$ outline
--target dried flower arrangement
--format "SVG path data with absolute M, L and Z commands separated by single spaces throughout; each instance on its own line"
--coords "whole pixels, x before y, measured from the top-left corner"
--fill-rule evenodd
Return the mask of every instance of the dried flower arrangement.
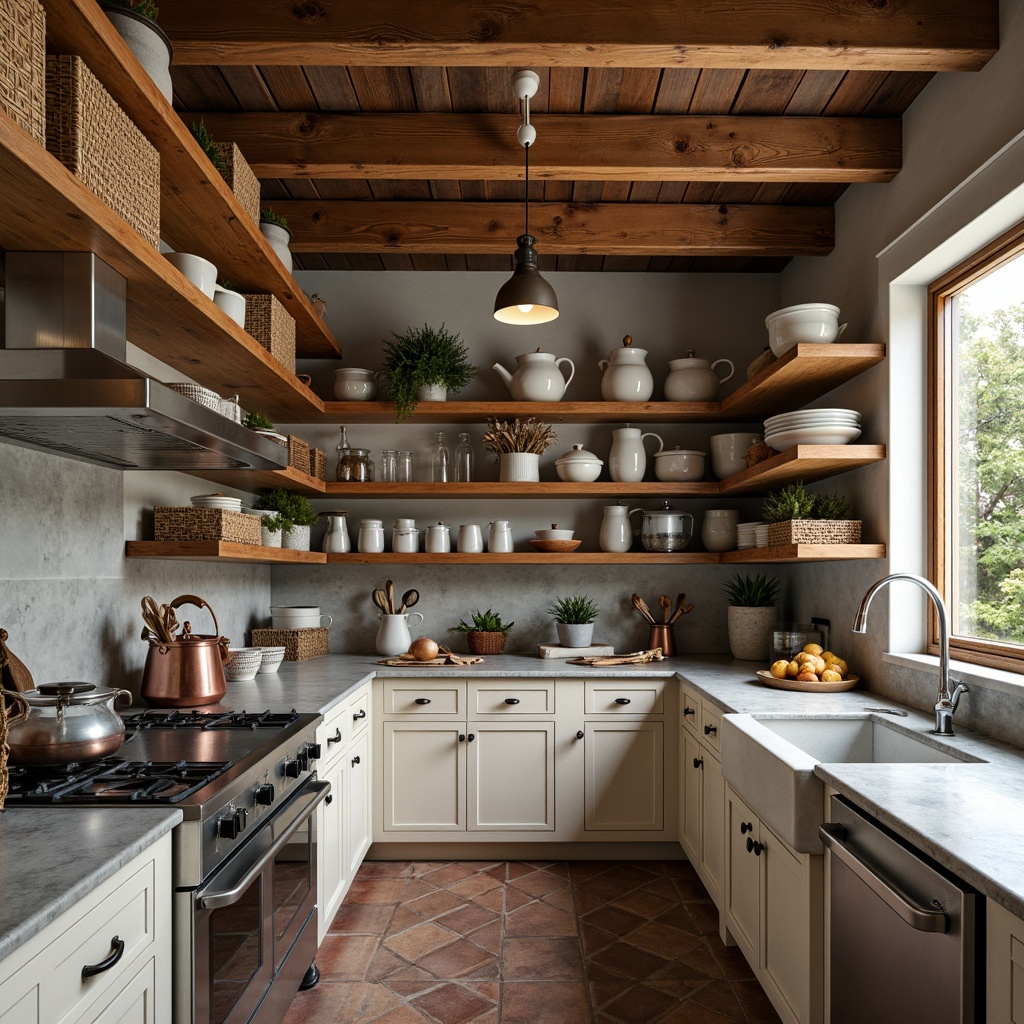
M 487 421 L 488 427 L 482 441 L 484 449 L 497 455 L 514 452 L 540 454 L 557 441 L 557 436 L 551 427 L 531 417 L 523 423 L 518 417 L 512 422 L 489 417 Z

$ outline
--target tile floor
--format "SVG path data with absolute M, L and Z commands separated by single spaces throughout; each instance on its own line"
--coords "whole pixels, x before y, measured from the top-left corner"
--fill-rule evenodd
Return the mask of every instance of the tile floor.
M 285 1024 L 670 1024 L 724 1024 L 728 1022 L 778 1022 L 778 1018 L 738 949 L 723 947 L 718 935 L 717 913 L 689 863 L 685 862 L 368 862 L 363 864 L 318 954 L 321 981 L 315 989 L 296 995 Z

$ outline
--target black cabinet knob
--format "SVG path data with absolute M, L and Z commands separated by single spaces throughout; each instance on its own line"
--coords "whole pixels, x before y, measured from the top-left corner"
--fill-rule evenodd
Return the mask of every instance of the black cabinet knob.
M 458 737 L 459 742 L 465 742 L 466 738 L 465 734 L 460 733 Z
M 748 837 L 746 841 L 746 849 L 748 853 L 753 852 L 755 856 L 760 856 L 765 847 L 765 845 Z
M 351 762 L 352 766 L 360 765 L 361 759 L 359 755 L 355 755 L 357 756 L 353 757 Z
M 705 725 L 703 729 L 705 735 L 710 735 L 717 732 L 717 727 L 708 725 Z
M 703 759 L 695 757 L 693 760 L 693 767 L 696 769 L 702 767 L 703 763 Z
M 297 759 L 289 759 L 283 762 L 284 774 L 285 776 L 291 778 L 298 778 L 300 775 L 300 766 Z
M 469 742 L 472 742 L 476 739 L 475 734 L 471 733 L 469 733 L 467 738 Z
M 361 709 L 353 715 L 353 720 L 355 721 L 366 718 L 366 713 L 365 709 Z
M 684 707 L 684 717 L 688 716 L 695 715 L 695 709 L 688 707 Z
M 335 743 L 341 742 L 342 738 L 340 730 L 340 727 L 336 729 L 335 734 L 327 738 L 328 745 Z
M 578 730 L 576 734 L 576 740 L 580 740 L 584 739 L 585 734 L 582 730 Z
M 615 699 L 615 703 L 621 705 L 627 705 L 631 703 L 631 698 L 620 697 Z
M 333 796 L 332 794 L 328 794 L 325 799 L 325 803 L 326 805 L 330 805 L 333 801 Z
M 255 802 L 260 805 L 267 806 L 271 805 L 275 799 L 275 788 L 273 784 L 268 783 L 259 785 L 256 788 L 254 796 Z
M 519 698 L 506 698 L 504 702 L 508 705 L 517 705 L 521 702 Z
M 428 705 L 432 702 L 429 698 L 420 697 L 415 699 L 415 704 L 423 706 Z
M 742 822 L 740 826 L 740 831 L 741 835 L 745 834 L 748 832 L 752 832 L 752 823 L 746 822 Z

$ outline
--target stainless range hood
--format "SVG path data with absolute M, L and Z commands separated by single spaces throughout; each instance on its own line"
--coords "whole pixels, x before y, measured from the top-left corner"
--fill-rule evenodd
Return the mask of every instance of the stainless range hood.
M 6 259 L 5 347 L 0 348 L 0 440 L 112 468 L 184 471 L 283 468 L 287 463 L 287 450 L 140 372 L 126 363 L 126 282 L 93 253 L 8 253 Z

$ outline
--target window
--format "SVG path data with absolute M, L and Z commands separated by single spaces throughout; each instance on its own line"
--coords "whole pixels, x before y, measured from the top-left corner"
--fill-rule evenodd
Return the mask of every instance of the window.
M 1024 671 L 1024 224 L 1016 228 L 932 284 L 932 366 L 931 569 L 933 579 L 950 609 L 951 656 L 989 666 Z

